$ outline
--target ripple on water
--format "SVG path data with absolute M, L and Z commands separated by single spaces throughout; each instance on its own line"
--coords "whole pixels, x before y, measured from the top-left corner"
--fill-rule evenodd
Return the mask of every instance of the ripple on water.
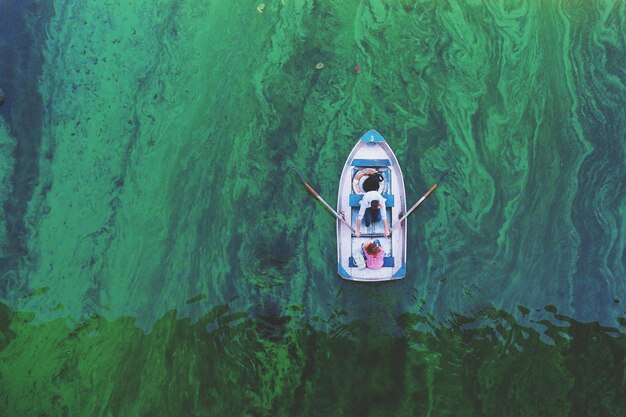
M 253 236 L 245 242 L 239 252 L 239 257 L 245 280 L 255 287 L 265 289 L 283 285 L 296 271 L 296 266 L 292 250 L 288 249 L 286 236 L 282 235 L 277 235 L 271 236 L 269 232 L 261 228 L 258 228 L 251 233 Z

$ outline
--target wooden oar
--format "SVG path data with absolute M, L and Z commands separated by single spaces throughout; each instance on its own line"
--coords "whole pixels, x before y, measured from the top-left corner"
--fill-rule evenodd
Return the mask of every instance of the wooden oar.
M 356 233 L 355 229 L 353 229 L 351 225 L 342 217 L 322 198 L 303 178 L 300 174 L 295 168 L 296 167 L 290 166 L 292 170 L 302 182 L 308 191 L 321 202 L 323 203 L 325 207 L 333 213 L 335 217 L 346 225 L 352 232 Z
M 392 232 L 395 229 L 419 206 L 431 193 L 435 191 L 435 190 L 445 178 L 453 167 L 451 167 L 439 178 L 438 182 L 431 187 L 407 212 L 391 229 Z

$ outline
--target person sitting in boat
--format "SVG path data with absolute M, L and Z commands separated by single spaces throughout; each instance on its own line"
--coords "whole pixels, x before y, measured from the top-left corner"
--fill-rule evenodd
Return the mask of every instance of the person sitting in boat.
M 366 267 L 370 269 L 378 269 L 382 268 L 384 261 L 384 251 L 381 246 L 380 242 L 377 238 L 376 240 L 370 240 L 362 244 L 362 247 L 365 258 Z
M 387 222 L 385 201 L 386 201 L 378 191 L 369 191 L 364 194 L 360 202 L 360 208 L 356 222 L 356 237 L 360 237 L 360 230 L 362 221 L 364 221 L 367 228 L 371 223 L 375 223 L 382 220 L 384 228 L 384 235 L 386 238 L 389 234 L 389 231 Z

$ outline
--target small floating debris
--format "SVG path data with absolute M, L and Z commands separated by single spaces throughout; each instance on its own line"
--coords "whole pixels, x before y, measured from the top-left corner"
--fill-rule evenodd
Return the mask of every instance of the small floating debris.
M 260 3 L 256 8 L 257 12 L 262 13 L 264 12 L 266 6 L 265 3 Z
M 315 68 L 318 70 L 320 70 L 324 68 L 324 63 L 320 62 L 316 64 Z
M 361 72 L 361 67 L 358 65 L 357 64 L 354 68 L 354 72 L 357 74 L 360 74 Z

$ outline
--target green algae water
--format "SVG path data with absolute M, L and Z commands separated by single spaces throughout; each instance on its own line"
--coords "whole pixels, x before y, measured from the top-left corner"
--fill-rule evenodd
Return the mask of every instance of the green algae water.
M 197 0 L 123 1 L 0 0 L 0 87 L 6 95 L 0 117 L 0 416 L 624 416 L 626 411 L 626 5 L 623 0 L 423 0 L 279 0 L 266 2 Z M 440 188 L 409 218 L 407 277 L 398 282 L 371 284 L 343 282 L 336 273 L 335 219 L 303 189 L 287 168 L 293 164 L 331 205 L 335 205 L 340 169 L 357 139 L 370 128 L 381 132 L 395 152 L 404 172 L 409 205 L 418 199 L 450 165 L 455 167 Z

